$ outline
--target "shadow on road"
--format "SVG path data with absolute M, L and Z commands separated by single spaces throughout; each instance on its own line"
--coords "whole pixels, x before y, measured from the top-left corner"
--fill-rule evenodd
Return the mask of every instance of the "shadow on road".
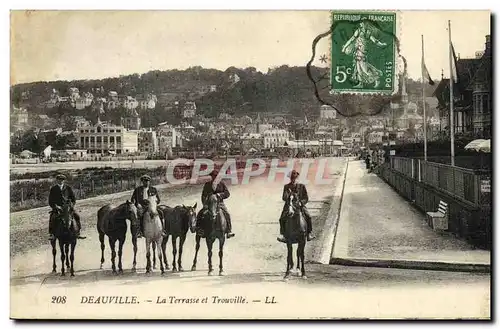
M 227 274 L 219 277 L 215 268 L 213 276 L 208 276 L 206 270 L 175 272 L 167 271 L 164 275 L 160 275 L 159 270 L 155 270 L 152 274 L 146 275 L 144 269 L 139 268 L 137 273 L 127 269 L 123 274 L 115 275 L 109 270 L 93 270 L 75 271 L 75 278 L 68 275 L 61 277 L 60 273 L 52 274 L 39 274 L 28 276 L 11 278 L 11 286 L 20 286 L 37 282 L 44 285 L 56 285 L 62 287 L 71 287 L 86 286 L 90 283 L 105 282 L 118 285 L 131 284 L 137 285 L 157 281 L 177 281 L 181 284 L 186 283 L 190 284 L 201 283 L 214 286 L 221 285 L 235 285 L 259 283 L 284 283 L 283 278 L 284 272 L 264 272 Z M 358 268 L 317 264 L 306 264 L 306 271 L 307 279 L 300 278 L 295 272 L 286 284 L 315 285 L 325 285 L 345 287 L 371 287 L 396 286 L 407 287 L 411 285 L 426 285 L 430 283 L 442 283 L 448 285 L 455 283 L 462 284 L 466 281 L 473 282 L 480 280 L 489 280 L 489 274 L 464 275 L 464 273 L 432 271 L 371 268 Z

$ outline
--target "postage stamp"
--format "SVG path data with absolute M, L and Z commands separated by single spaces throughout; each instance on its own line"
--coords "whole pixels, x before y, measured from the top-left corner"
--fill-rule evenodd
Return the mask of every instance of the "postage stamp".
M 398 56 L 396 47 L 397 23 L 397 12 L 350 12 L 332 12 L 331 53 L 330 93 L 367 93 L 390 94 L 397 92 L 396 65 Z

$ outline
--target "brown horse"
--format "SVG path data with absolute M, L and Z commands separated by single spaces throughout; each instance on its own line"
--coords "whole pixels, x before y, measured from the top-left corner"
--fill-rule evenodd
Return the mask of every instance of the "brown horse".
M 116 270 L 115 261 L 116 256 L 115 247 L 116 241 L 119 241 L 118 252 L 118 271 L 123 274 L 122 263 L 123 245 L 124 245 L 126 238 L 127 225 L 126 220 L 130 220 L 131 224 L 131 228 L 134 256 L 132 271 L 136 270 L 137 239 L 136 234 L 139 225 L 137 213 L 137 209 L 134 204 L 127 200 L 126 202 L 114 208 L 109 204 L 102 207 L 98 210 L 97 217 L 97 227 L 101 248 L 101 261 L 100 268 L 103 269 L 105 244 L 104 241 L 106 235 L 108 236 L 111 253 L 112 270 L 114 274 L 117 274 Z
M 53 272 L 56 273 L 56 266 L 55 262 L 56 252 L 56 240 L 58 240 L 61 254 L 61 276 L 65 276 L 65 260 L 71 276 L 74 276 L 74 254 L 77 242 L 77 238 L 76 234 L 77 230 L 72 213 L 73 205 L 69 201 L 64 203 L 60 213 L 54 214 L 55 216 L 54 225 L 55 239 L 51 240 L 53 259 Z M 69 254 L 69 260 L 67 259 Z M 69 250 L 71 246 L 71 251 Z
M 300 265 L 301 274 L 302 278 L 306 279 L 304 261 L 305 263 L 305 257 L 304 253 L 307 239 L 307 225 L 299 203 L 299 198 L 295 193 L 291 193 L 288 202 L 289 210 L 285 220 L 285 232 L 284 236 L 287 242 L 287 265 L 284 278 L 285 280 L 290 276 L 290 272 L 293 268 L 293 244 L 298 244 L 297 251 L 297 269 Z
M 169 267 L 166 255 L 166 245 L 168 241 L 168 237 L 171 236 L 172 238 L 173 257 L 172 264 L 172 271 L 175 272 L 178 270 L 183 272 L 182 261 L 183 245 L 184 245 L 188 231 L 189 230 L 193 233 L 195 233 L 196 227 L 196 213 L 197 203 L 193 206 L 180 205 L 173 208 L 165 205 L 160 205 L 159 208 L 163 215 L 165 223 L 165 231 L 166 235 L 163 240 L 161 247 L 162 247 L 163 258 L 167 271 Z M 177 238 L 179 238 L 179 252 L 176 265 L 177 243 Z
M 207 203 L 208 209 L 202 217 L 198 227 L 198 231 L 196 237 L 196 243 L 195 254 L 191 271 L 196 271 L 197 256 L 200 246 L 200 241 L 202 237 L 201 232 L 202 231 L 207 244 L 208 254 L 208 275 L 213 275 L 212 258 L 212 250 L 213 244 L 218 238 L 219 242 L 219 275 L 224 275 L 223 266 L 223 252 L 225 241 L 225 233 L 227 233 L 227 224 L 224 213 L 220 207 L 220 201 L 217 196 L 214 194 L 209 197 Z

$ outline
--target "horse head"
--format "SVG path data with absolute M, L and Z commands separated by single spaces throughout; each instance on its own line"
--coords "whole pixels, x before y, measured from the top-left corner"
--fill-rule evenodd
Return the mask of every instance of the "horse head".
M 194 206 L 188 206 L 182 205 L 183 210 L 185 211 L 185 215 L 187 216 L 189 225 L 189 230 L 190 228 L 191 233 L 195 233 L 197 224 L 197 217 L 196 213 L 197 203 L 195 203 Z
M 208 210 L 210 214 L 213 221 L 215 221 L 216 218 L 218 214 L 219 206 L 219 199 L 216 194 L 212 194 L 208 199 L 207 206 L 208 206 Z
M 153 218 L 157 216 L 159 216 L 158 211 L 157 199 L 156 195 L 152 195 L 154 196 L 149 196 L 147 200 L 147 211 L 151 216 Z
M 125 204 L 126 214 L 126 218 L 130 219 L 131 223 L 132 226 L 137 227 L 139 226 L 138 215 L 137 211 L 137 207 L 133 203 L 128 200 L 127 200 Z
M 288 208 L 289 206 L 288 211 L 291 216 L 296 215 L 300 210 L 299 199 L 296 193 L 291 193 L 289 197 Z
M 72 205 L 70 201 L 65 201 L 62 206 L 61 217 L 64 227 L 68 230 L 71 228 L 72 218 Z

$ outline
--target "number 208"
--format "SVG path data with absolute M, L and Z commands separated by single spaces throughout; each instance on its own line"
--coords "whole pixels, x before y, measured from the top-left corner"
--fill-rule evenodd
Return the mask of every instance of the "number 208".
M 52 303 L 59 304 L 65 304 L 66 302 L 66 296 L 52 296 Z

